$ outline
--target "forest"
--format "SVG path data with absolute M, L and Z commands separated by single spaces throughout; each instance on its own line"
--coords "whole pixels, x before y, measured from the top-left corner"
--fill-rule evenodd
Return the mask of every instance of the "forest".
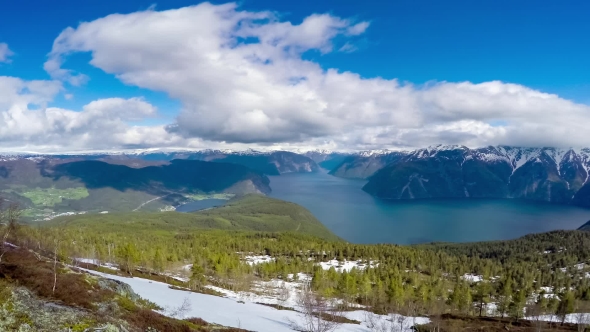
M 337 299 L 346 307 L 365 306 L 375 313 L 398 313 L 410 316 L 428 316 L 431 320 L 428 330 L 436 331 L 453 330 L 445 327 L 450 316 L 466 318 L 497 317 L 516 324 L 524 318 L 550 314 L 556 315 L 560 321 L 555 328 L 563 324 L 567 314 L 590 312 L 590 275 L 587 263 L 590 255 L 590 231 L 558 231 L 528 235 L 515 240 L 460 244 L 440 243 L 406 246 L 388 244 L 364 245 L 349 243 L 332 236 L 326 236 L 320 228 L 320 236 L 291 227 L 280 230 L 283 226 L 259 224 L 259 231 L 251 227 L 215 229 L 216 225 L 204 227 L 201 222 L 188 219 L 175 225 L 173 218 L 155 218 L 149 214 L 136 213 L 132 219 L 126 214 L 113 214 L 90 218 L 67 217 L 36 226 L 22 225 L 10 235 L 12 242 L 43 252 L 54 252 L 61 261 L 76 265 L 75 258 L 93 259 L 99 265 L 107 263 L 116 264 L 124 274 L 163 275 L 182 266 L 191 265 L 190 280 L 184 285 L 198 292 L 211 292 L 204 286 L 213 285 L 237 291 L 250 290 L 256 280 L 289 280 L 301 273 L 311 276 L 310 288 L 322 298 Z M 260 207 L 247 200 L 245 204 L 238 204 L 222 213 L 230 224 L 239 219 L 254 222 L 251 218 Z M 349 271 L 333 267 L 324 270 L 319 263 L 336 259 L 340 265 L 347 261 L 357 262 Z M 270 260 L 257 264 L 246 264 L 245 257 L 255 255 L 269 256 Z M 265 211 L 265 218 L 274 213 L 281 214 L 280 201 L 276 201 L 274 209 Z M 218 217 L 213 210 L 204 213 L 211 218 Z M 579 327 L 588 324 L 580 318 Z

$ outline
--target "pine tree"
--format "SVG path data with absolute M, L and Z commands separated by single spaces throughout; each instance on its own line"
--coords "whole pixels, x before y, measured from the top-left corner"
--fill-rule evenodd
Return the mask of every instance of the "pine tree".
M 479 316 L 481 317 L 484 309 L 490 301 L 492 287 L 489 281 L 484 279 L 477 284 L 476 288 L 476 292 L 474 296 L 475 301 L 477 301 L 479 310 Z

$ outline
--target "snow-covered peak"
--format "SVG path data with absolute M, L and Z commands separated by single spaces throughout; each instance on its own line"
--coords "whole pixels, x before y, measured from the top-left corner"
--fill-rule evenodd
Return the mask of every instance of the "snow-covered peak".
M 307 149 L 298 149 L 294 152 L 296 153 L 303 154 L 311 154 L 328 155 L 334 153 L 334 151 L 333 150 L 325 149 L 315 149 L 311 150 Z
M 385 155 L 391 153 L 395 152 L 394 151 L 386 149 L 380 149 L 376 150 L 371 150 L 361 151 L 356 154 L 363 157 L 368 157 L 381 155 Z
M 440 144 L 436 145 L 432 145 L 427 147 L 426 150 L 430 153 L 434 153 L 442 151 L 462 150 L 467 150 L 469 149 L 465 146 L 461 145 L 445 145 Z

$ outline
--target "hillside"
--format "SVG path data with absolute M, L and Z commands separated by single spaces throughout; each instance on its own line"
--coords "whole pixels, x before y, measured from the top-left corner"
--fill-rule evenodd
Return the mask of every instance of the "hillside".
M 298 331 L 285 322 L 287 316 L 293 320 L 300 317 L 297 299 L 307 281 L 311 281 L 311 290 L 331 301 L 351 304 L 345 312 L 334 311 L 332 315 L 346 317 L 345 323 L 336 331 L 381 331 L 370 327 L 377 320 L 390 331 L 412 331 L 411 326 L 419 323 L 418 331 L 447 331 L 474 330 L 499 331 L 535 331 L 541 330 L 572 331 L 586 324 L 575 312 L 584 312 L 590 303 L 590 288 L 587 277 L 590 242 L 590 232 L 560 231 L 526 236 L 517 240 L 459 244 L 437 244 L 413 246 L 349 244 L 343 241 L 327 241 L 300 233 L 272 233 L 245 231 L 200 230 L 192 233 L 175 229 L 174 220 L 150 221 L 132 229 L 125 227 L 116 228 L 108 223 L 97 231 L 75 223 L 52 223 L 40 232 L 31 230 L 27 239 L 24 228 L 19 243 L 35 243 L 35 247 L 52 246 L 56 240 L 62 241 L 61 251 L 68 257 L 85 257 L 83 266 L 101 271 L 100 276 L 128 283 L 141 295 L 161 306 L 170 304 L 181 305 L 188 288 L 196 292 L 222 292 L 224 299 L 202 294 L 191 294 L 191 315 L 224 325 L 237 326 L 255 331 Z M 173 290 L 157 281 L 166 281 L 175 286 Z M 217 314 L 220 306 L 226 308 L 222 315 Z M 288 298 L 281 300 L 281 292 L 287 292 Z M 552 324 L 542 322 L 549 319 L 559 322 Z M 125 278 L 131 272 L 134 279 Z
M 582 206 L 590 206 L 590 183 L 588 183 L 590 164 L 590 149 L 576 150 L 570 149 L 494 147 L 471 149 L 461 146 L 439 146 L 410 152 L 376 172 L 362 190 L 378 197 L 389 199 L 452 198 L 482 197 L 493 198 L 520 198 L 566 204 L 570 203 Z
M 157 211 L 175 206 L 187 200 L 189 195 L 221 193 L 233 194 L 266 193 L 270 192 L 269 179 L 260 173 L 241 165 L 226 163 L 216 163 L 194 160 L 174 160 L 163 165 L 137 168 L 94 160 L 71 161 L 71 159 L 32 159 L 20 158 L 0 161 L 0 188 L 2 195 L 26 208 L 25 217 L 35 220 L 51 218 L 62 213 L 72 214 L 89 212 L 146 210 Z
M 177 308 L 160 306 L 141 297 L 125 282 L 127 278 L 122 281 L 98 276 L 61 262 L 62 256 L 56 260 L 52 253 L 37 252 L 19 247 L 0 247 L 3 259 L 0 263 L 0 331 L 46 331 L 73 332 L 80 331 L 129 332 L 159 331 L 164 332 L 201 332 L 212 331 L 247 332 L 244 330 L 231 328 L 209 323 L 197 317 L 181 317 Z
M 590 231 L 590 221 L 587 222 L 578 228 L 578 230 L 589 231 Z
M 144 233 L 148 234 L 157 231 L 167 232 L 171 237 L 177 234 L 189 234 L 197 230 L 208 229 L 215 229 L 237 231 L 284 232 L 291 232 L 311 235 L 326 239 L 337 240 L 338 238 L 326 228 L 306 209 L 296 204 L 275 199 L 260 195 L 251 195 L 240 197 L 230 201 L 225 206 L 191 213 L 167 212 L 151 213 L 117 213 L 81 215 L 60 217 L 44 224 L 44 227 L 57 227 L 80 228 L 95 234 L 107 233 L 114 229 L 123 234 L 132 234 L 136 236 Z

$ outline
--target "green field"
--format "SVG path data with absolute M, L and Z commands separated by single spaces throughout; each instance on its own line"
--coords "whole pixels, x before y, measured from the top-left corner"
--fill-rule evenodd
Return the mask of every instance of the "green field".
M 60 203 L 65 199 L 72 200 L 79 200 L 89 196 L 88 190 L 84 187 L 78 187 L 74 188 L 61 189 L 51 188 L 37 188 L 26 191 L 19 193 L 20 195 L 30 199 L 35 206 L 40 207 L 52 207 Z

